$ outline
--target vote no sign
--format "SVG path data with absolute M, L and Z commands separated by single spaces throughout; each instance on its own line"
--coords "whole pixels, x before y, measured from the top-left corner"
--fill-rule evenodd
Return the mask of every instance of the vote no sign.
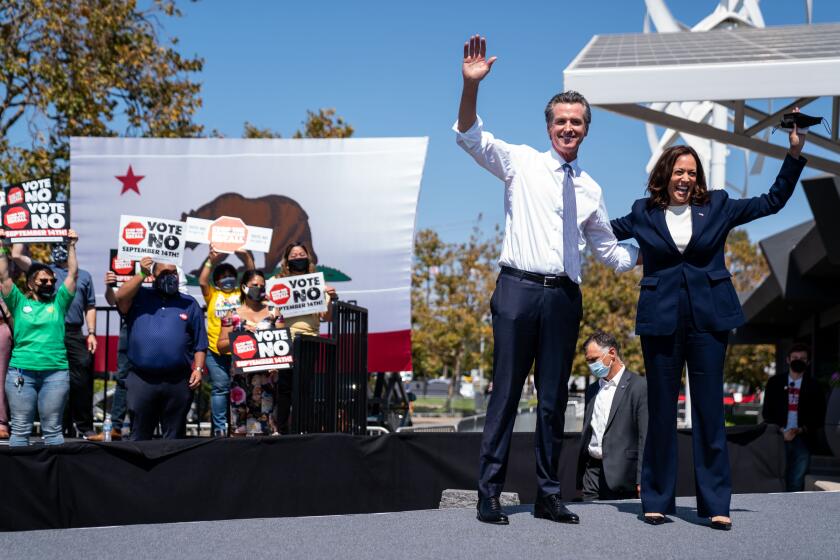
M 292 317 L 327 311 L 326 286 L 323 273 L 317 273 L 292 276 L 281 278 L 271 278 L 266 285 L 266 289 L 269 300 L 276 306 L 284 317 Z
M 181 265 L 185 246 L 184 231 L 185 224 L 179 221 L 126 215 L 122 215 L 120 221 L 117 256 L 122 259 L 139 260 L 146 256 L 152 257 L 156 262 Z
M 2 208 L 2 219 L 3 227 L 6 231 L 6 237 L 16 243 L 49 242 L 60 241 L 69 234 L 69 205 L 63 192 L 55 188 L 49 177 L 24 182 L 4 187 L 5 203 Z

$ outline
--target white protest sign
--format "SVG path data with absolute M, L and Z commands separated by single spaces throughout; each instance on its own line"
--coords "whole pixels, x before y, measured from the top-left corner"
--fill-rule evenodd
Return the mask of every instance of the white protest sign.
M 298 275 L 281 278 L 271 278 L 266 285 L 266 291 L 269 299 L 279 310 L 284 317 L 292 317 L 327 311 L 327 302 L 325 293 L 326 287 L 323 273 L 318 273 Z
M 181 265 L 185 246 L 184 234 L 185 224 L 181 221 L 126 215 L 121 215 L 120 220 L 118 246 L 118 257 L 137 261 L 146 256 L 152 257 L 157 262 Z
M 268 252 L 271 244 L 272 230 L 268 228 L 248 226 L 239 218 L 226 216 L 222 216 L 214 220 L 187 217 L 186 221 L 185 240 L 189 242 L 212 244 L 217 251 L 225 253 L 232 253 L 242 249 L 261 252 Z

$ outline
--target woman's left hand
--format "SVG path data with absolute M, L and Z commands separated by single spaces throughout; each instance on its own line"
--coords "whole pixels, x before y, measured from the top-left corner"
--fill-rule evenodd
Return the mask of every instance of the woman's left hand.
M 75 230 L 71 229 L 69 229 L 67 237 L 67 241 L 69 246 L 75 246 L 78 240 L 78 235 Z
M 330 301 L 334 301 L 338 299 L 338 297 L 337 293 L 335 289 L 329 286 L 327 286 L 326 291 L 327 296 L 329 297 Z
M 805 138 L 807 133 L 800 133 L 797 126 L 794 124 L 793 128 L 789 132 L 789 152 L 791 156 L 798 159 L 800 156 L 805 143 Z M 794 107 L 793 112 L 797 113 L 800 111 L 798 107 Z

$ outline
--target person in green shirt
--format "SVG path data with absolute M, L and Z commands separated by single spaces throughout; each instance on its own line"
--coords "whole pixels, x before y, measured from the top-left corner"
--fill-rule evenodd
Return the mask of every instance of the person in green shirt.
M 36 411 L 41 419 L 41 430 L 45 445 L 63 444 L 62 418 L 69 391 L 68 359 L 64 343 L 65 315 L 75 295 L 78 268 L 75 246 L 78 238 L 74 230 L 68 230 L 68 276 L 57 290 L 55 274 L 45 265 L 35 264 L 27 270 L 25 292 L 20 291 L 10 276 L 5 234 L 0 231 L 0 293 L 14 320 L 14 345 L 5 382 L 5 390 L 10 410 L 11 426 L 10 446 L 28 446 Z

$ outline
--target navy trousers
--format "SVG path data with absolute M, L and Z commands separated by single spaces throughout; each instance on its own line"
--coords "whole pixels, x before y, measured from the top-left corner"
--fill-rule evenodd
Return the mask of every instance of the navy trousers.
M 160 423 L 163 439 L 181 439 L 186 437 L 186 419 L 192 402 L 193 392 L 188 386 L 189 368 L 179 374 L 169 373 L 162 375 L 137 371 L 133 366 L 126 379 L 127 403 L 132 416 L 130 440 L 135 441 L 151 440 L 156 427 Z
M 582 313 L 580 288 L 568 278 L 557 287 L 546 287 L 539 283 L 502 270 L 491 300 L 491 308 L 494 337 L 494 365 L 493 388 L 488 407 L 481 445 L 478 490 L 482 497 L 497 496 L 501 493 L 505 479 L 511 437 L 523 386 L 531 367 L 535 365 L 535 381 L 539 400 L 535 444 L 538 491 L 539 495 L 560 494 L 560 483 L 557 472 L 563 437 L 565 413 L 568 396 L 568 384 Z
M 725 431 L 723 397 L 723 368 L 729 331 L 701 332 L 694 326 L 687 291 L 681 288 L 678 325 L 674 334 L 666 336 L 640 336 L 647 376 L 649 423 L 642 468 L 641 499 L 644 513 L 675 514 L 675 498 L 677 475 L 677 420 L 678 398 L 684 364 L 688 366 L 690 392 L 692 401 L 692 439 L 698 515 L 705 518 L 720 515 L 730 516 L 731 480 Z

